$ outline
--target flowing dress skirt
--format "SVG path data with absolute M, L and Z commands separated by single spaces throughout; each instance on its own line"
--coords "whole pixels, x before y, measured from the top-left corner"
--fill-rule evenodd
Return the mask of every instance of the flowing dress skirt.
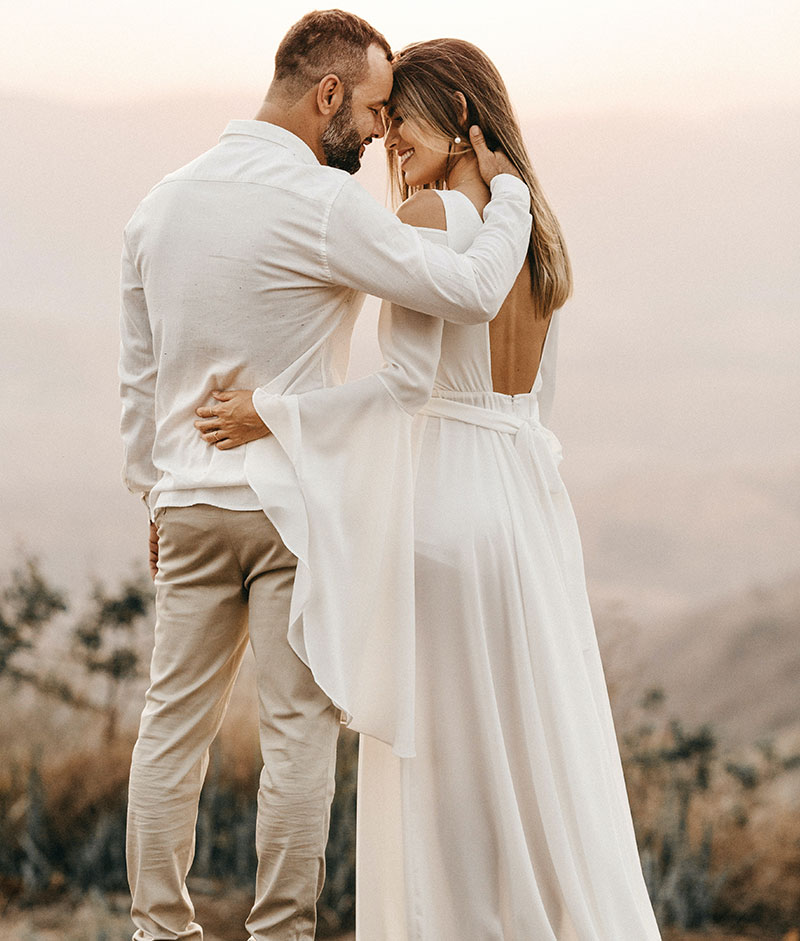
M 647 941 L 660 937 L 641 871 L 605 681 L 587 597 L 580 541 L 570 502 L 557 471 L 558 443 L 539 422 L 536 393 L 514 397 L 491 392 L 440 393 L 420 419 L 421 449 L 415 496 L 416 660 L 416 758 L 398 758 L 382 743 L 362 735 L 358 808 L 357 941 Z

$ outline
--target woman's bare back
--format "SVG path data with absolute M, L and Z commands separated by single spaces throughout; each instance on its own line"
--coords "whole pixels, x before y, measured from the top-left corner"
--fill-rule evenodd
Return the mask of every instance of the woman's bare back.
M 510 395 L 530 393 L 538 371 L 550 318 L 537 316 L 532 296 L 530 268 L 526 260 L 507 298 L 496 317 L 489 323 L 492 383 L 494 391 Z M 490 200 L 489 189 L 479 182 L 471 180 L 456 188 L 471 200 L 481 214 Z
M 538 371 L 550 318 L 537 316 L 532 298 L 530 268 L 526 261 L 512 289 L 498 314 L 489 324 L 492 379 L 494 391 L 511 395 L 524 394 L 530 392 Z

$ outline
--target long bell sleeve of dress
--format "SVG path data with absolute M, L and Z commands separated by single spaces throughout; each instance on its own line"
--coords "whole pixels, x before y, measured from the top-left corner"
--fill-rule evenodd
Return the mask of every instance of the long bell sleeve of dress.
M 254 407 L 273 434 L 246 445 L 245 473 L 263 508 L 298 561 L 290 613 L 289 640 L 296 653 L 309 667 L 319 685 L 342 711 L 349 727 L 388 743 L 399 757 L 414 756 L 415 643 L 414 598 L 414 534 L 413 521 L 415 450 L 413 416 L 429 399 L 440 354 L 443 320 L 383 302 L 379 325 L 379 339 L 385 364 L 377 373 L 353 382 L 287 395 L 280 378 L 253 393 Z M 426 238 L 446 243 L 445 231 L 420 229 Z

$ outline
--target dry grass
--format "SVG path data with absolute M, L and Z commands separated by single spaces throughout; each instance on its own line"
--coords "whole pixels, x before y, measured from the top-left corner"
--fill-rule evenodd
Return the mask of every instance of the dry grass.
M 131 929 L 127 909 L 122 910 L 115 901 L 92 894 L 75 906 L 63 901 L 30 909 L 3 911 L 0 933 L 1 941 L 95 941 L 101 937 L 108 941 L 130 941 Z M 212 941 L 209 935 L 205 941 Z
M 766 928 L 800 925 L 800 819 L 795 805 L 800 768 L 781 775 L 780 780 L 770 781 L 768 758 L 752 751 L 740 757 L 743 762 L 751 763 L 764 783 L 750 789 L 722 771 L 727 754 L 717 756 L 709 788 L 695 791 L 687 823 L 689 845 L 697 847 L 709 822 L 713 825 L 712 871 L 727 876 L 718 896 L 723 916 L 718 923 L 740 928 L 739 932 L 664 933 L 664 941 L 800 941 L 800 932 L 769 933 Z M 56 822 L 59 841 L 73 821 L 91 820 L 95 814 L 123 805 L 133 740 L 129 736 L 112 745 L 102 743 L 100 723 L 86 723 L 78 744 L 73 736 L 47 748 L 31 749 L 25 759 L 0 767 L 0 790 L 17 796 L 8 809 L 8 818 L 24 820 L 29 799 L 23 784 L 30 764 L 39 768 L 48 818 Z M 131 932 L 126 898 L 94 894 L 73 905 L 66 899 L 26 910 L 0 912 L 0 941 L 129 941 Z M 246 690 L 229 712 L 218 742 L 217 761 L 225 770 L 226 787 L 238 795 L 255 794 L 259 750 L 254 720 L 257 708 Z M 210 891 L 210 885 L 197 884 L 193 894 L 207 941 L 246 941 L 248 934 L 242 927 L 250 907 L 249 893 L 238 889 L 219 894 Z M 627 781 L 638 829 L 664 830 L 672 768 L 628 769 Z M 45 893 L 66 889 L 57 871 Z M 765 926 L 765 933 L 743 933 L 750 922 Z M 124 874 L 118 882 L 105 884 L 108 889 L 124 886 Z M 336 941 L 353 941 L 353 934 L 345 934 Z
M 74 907 L 65 902 L 61 902 L 28 910 L 3 913 L 0 941 L 100 941 L 129 941 L 132 928 L 127 912 L 128 899 L 123 896 L 107 897 L 93 894 Z M 203 924 L 205 941 L 246 941 L 248 934 L 243 928 L 231 928 L 231 923 L 242 924 L 249 908 L 249 900 L 244 893 L 230 893 L 221 897 L 194 892 L 199 922 Z M 664 941 L 800 941 L 800 932 L 794 931 L 784 934 L 727 934 L 716 931 L 681 933 L 666 931 L 663 936 Z M 329 939 L 329 941 L 356 941 L 352 932 Z
M 721 933 L 715 930 L 711 930 L 707 932 L 684 932 L 672 933 L 668 931 L 663 933 L 663 941 L 800 941 L 800 933 L 794 931 L 784 934 L 735 934 Z
M 743 789 L 732 777 L 716 776 L 712 787 L 695 795 L 688 823 L 691 844 L 697 845 L 707 822 L 714 821 L 713 871 L 728 873 L 719 898 L 724 902 L 724 925 L 742 926 L 739 933 L 665 934 L 665 941 L 713 941 L 764 938 L 773 941 L 800 941 L 800 936 L 763 933 L 742 934 L 747 923 L 791 926 L 800 922 L 800 816 L 776 798 L 770 788 Z M 131 742 L 121 742 L 100 752 L 85 751 L 46 760 L 40 765 L 50 818 L 65 825 L 110 806 L 124 795 L 130 757 Z M 65 901 L 1 917 L 0 941 L 94 941 L 105 931 L 105 941 L 131 938 L 126 902 L 96 894 L 72 907 Z M 230 925 L 243 925 L 250 906 L 249 893 L 238 889 L 216 894 L 204 883 L 198 883 L 194 891 L 199 917 L 206 928 L 208 941 L 246 941 L 248 934 Z M 220 745 L 222 763 L 235 791 L 243 793 L 253 790 L 255 751 L 251 727 L 245 722 L 232 723 Z M 666 809 L 663 790 L 651 776 L 646 780 L 637 773 L 631 773 L 627 778 L 638 824 L 656 829 Z M 13 807 L 15 814 L 25 814 L 22 805 Z M 50 891 L 62 888 L 61 883 L 52 881 Z M 769 905 L 769 916 L 752 918 L 766 911 Z
M 689 844 L 698 848 L 707 826 L 713 827 L 711 871 L 723 880 L 716 894 L 715 912 L 725 912 L 724 923 L 735 924 L 791 925 L 800 924 L 800 816 L 795 807 L 769 797 L 769 788 L 744 789 L 732 778 L 716 774 L 708 791 L 695 793 L 688 819 Z M 646 793 L 634 792 L 631 796 L 637 827 L 660 831 L 665 829 L 663 791 L 651 781 Z
M 107 805 L 126 793 L 132 749 L 132 742 L 118 741 L 111 744 L 104 744 L 101 751 L 94 755 L 86 752 L 77 752 L 43 761 L 41 768 L 42 781 L 48 796 L 48 807 L 53 819 L 68 821 L 81 817 L 89 810 Z
M 737 825 L 736 817 L 732 814 L 723 826 L 717 828 L 714 852 L 715 868 L 719 871 L 731 873 L 721 893 L 721 898 L 731 910 L 744 913 L 758 912 L 768 903 L 776 916 L 790 924 L 800 924 L 800 818 L 795 811 L 784 807 L 770 808 L 756 805 L 745 809 L 750 821 L 750 825 Z
M 123 895 L 108 896 L 92 893 L 75 905 L 63 900 L 29 909 L 17 910 L 11 909 L 3 912 L 0 927 L 0 941 L 101 941 L 130 941 L 133 927 L 128 914 L 129 898 Z M 204 894 L 194 889 L 193 894 L 198 922 L 203 925 L 205 941 L 247 941 L 248 933 L 244 928 L 244 921 L 250 909 L 251 899 L 246 893 L 235 891 L 222 894 Z M 355 941 L 354 933 L 347 933 L 327 941 Z

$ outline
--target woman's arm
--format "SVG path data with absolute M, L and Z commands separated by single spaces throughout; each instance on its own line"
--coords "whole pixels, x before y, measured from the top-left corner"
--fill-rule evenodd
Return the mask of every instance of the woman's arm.
M 379 324 L 379 341 L 385 363 L 381 370 L 364 380 L 339 386 L 302 393 L 303 397 L 310 396 L 333 398 L 344 410 L 346 400 L 365 394 L 374 394 L 374 377 L 379 380 L 397 404 L 406 412 L 414 415 L 429 399 L 438 364 L 442 327 L 442 320 L 396 305 L 383 302 Z M 265 436 L 270 432 L 256 407 L 259 397 L 270 393 L 239 389 L 211 392 L 217 403 L 212 407 L 201 407 L 196 410 L 199 419 L 194 422 L 204 441 L 220 450 L 229 450 Z M 397 214 L 401 221 L 421 229 L 426 242 L 446 243 L 446 217 L 442 200 L 433 191 L 419 191 L 400 207 Z
M 413 415 L 429 398 L 440 355 L 443 320 L 384 302 L 378 335 L 386 361 L 382 369 L 363 379 L 296 394 L 277 394 L 268 388 L 255 390 L 251 403 L 272 433 L 246 445 L 244 474 L 266 514 L 298 560 L 291 606 L 288 640 L 332 701 L 342 710 L 351 728 L 390 744 L 398 757 L 414 756 L 415 599 L 414 590 L 414 487 L 417 446 Z M 436 228 L 437 220 L 422 214 L 424 238 L 446 242 L 446 232 Z M 422 200 L 405 211 L 423 213 Z

